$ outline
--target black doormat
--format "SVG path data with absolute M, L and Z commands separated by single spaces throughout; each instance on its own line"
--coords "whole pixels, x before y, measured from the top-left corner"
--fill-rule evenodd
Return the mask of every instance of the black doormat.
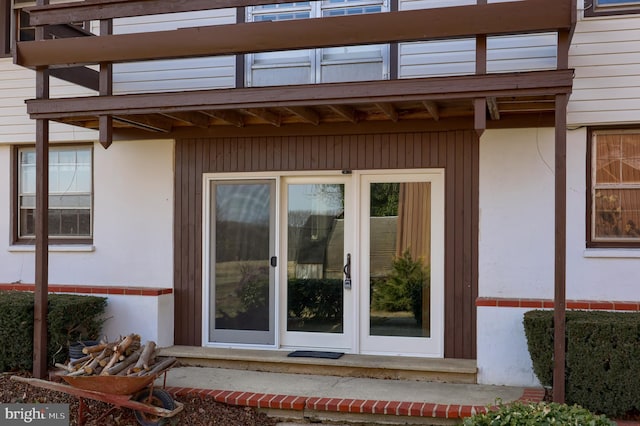
M 344 355 L 344 353 L 340 352 L 313 351 L 308 351 L 299 350 L 291 352 L 286 356 L 290 357 L 303 357 L 318 358 L 333 359 L 337 359 Z

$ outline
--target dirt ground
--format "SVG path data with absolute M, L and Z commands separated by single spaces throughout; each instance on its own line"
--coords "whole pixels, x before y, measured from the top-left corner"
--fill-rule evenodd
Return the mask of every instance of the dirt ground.
M 231 406 L 219 403 L 208 397 L 192 394 L 178 397 L 174 399 L 184 404 L 184 411 L 169 420 L 165 425 L 189 425 L 208 426 L 212 425 L 229 426 L 274 426 L 278 421 L 247 407 Z M 70 425 L 78 425 L 78 401 L 76 397 L 60 392 L 48 390 L 15 381 L 10 379 L 11 375 L 29 376 L 29 373 L 0 373 L 0 403 L 70 403 Z M 120 426 L 139 425 L 132 410 L 119 408 L 109 412 L 103 419 L 99 419 L 114 406 L 102 402 L 91 400 L 85 400 L 86 405 L 87 425 L 112 426 L 116 425 Z

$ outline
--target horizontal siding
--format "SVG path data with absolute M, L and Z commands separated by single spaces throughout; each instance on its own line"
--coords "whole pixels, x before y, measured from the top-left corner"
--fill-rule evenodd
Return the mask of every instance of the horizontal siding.
M 574 87 L 568 107 L 568 125 L 636 123 L 640 121 L 640 15 L 629 15 L 620 17 L 586 18 L 578 22 L 570 51 L 570 67 L 575 69 Z
M 0 144 L 31 143 L 35 143 L 35 122 L 28 117 L 26 109 L 25 100 L 35 98 L 35 73 L 30 70 L 14 65 L 11 58 L 0 59 Z M 50 129 L 50 141 L 77 141 L 92 140 L 96 139 L 95 132 L 79 128 L 51 122 Z M 84 96 L 95 94 L 95 92 L 52 78 L 50 87 L 51 97 Z
M 411 78 L 441 76 L 466 75 L 475 73 L 475 37 L 466 39 L 405 43 L 399 44 L 399 78 Z M 542 34 L 487 37 L 487 72 L 513 72 L 552 69 L 556 68 L 557 45 L 555 32 L 551 34 Z M 399 10 L 410 10 L 456 6 L 475 5 L 477 0 L 400 0 L 399 5 Z M 488 3 L 500 3 L 514 0 L 489 0 Z
M 155 92 L 166 91 L 179 91 L 235 87 L 235 56 L 223 56 L 212 58 L 188 59 L 153 61 L 114 65 L 114 94 Z M 235 8 L 214 10 L 125 18 L 114 20 L 114 33 L 118 34 L 173 30 L 191 27 L 231 24 L 236 22 Z

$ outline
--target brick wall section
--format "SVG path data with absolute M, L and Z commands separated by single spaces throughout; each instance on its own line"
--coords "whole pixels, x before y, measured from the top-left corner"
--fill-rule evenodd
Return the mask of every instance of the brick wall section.
M 520 308 L 543 309 L 551 309 L 555 306 L 552 299 L 531 299 L 509 298 L 495 298 L 481 297 L 476 299 L 476 307 L 501 307 Z M 630 312 L 640 311 L 640 301 L 611 301 L 589 300 L 566 300 L 566 308 L 570 310 L 595 310 L 618 311 L 632 311 Z
M 152 296 L 157 296 L 173 293 L 173 289 L 169 288 L 142 287 L 130 286 L 100 286 L 78 285 L 53 285 L 49 284 L 47 290 L 51 293 L 77 293 L 84 294 L 117 295 Z M 5 290 L 28 291 L 32 292 L 36 289 L 34 284 L 4 284 L 0 283 L 0 290 Z
M 456 404 L 443 404 L 424 402 L 418 402 L 330 398 L 271 394 L 248 392 L 189 388 L 169 387 L 167 389 L 173 396 L 192 394 L 212 397 L 217 401 L 226 404 L 259 408 L 300 411 L 310 410 L 317 411 L 398 416 L 422 417 L 446 419 L 460 419 L 481 412 L 486 412 L 489 407 L 483 406 Z M 543 400 L 545 392 L 543 388 L 526 388 L 518 401 L 529 402 L 538 402 Z

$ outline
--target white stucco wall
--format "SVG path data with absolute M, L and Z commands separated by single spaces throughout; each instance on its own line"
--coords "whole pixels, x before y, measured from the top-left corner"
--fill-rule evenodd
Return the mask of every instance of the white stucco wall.
M 554 129 L 487 130 L 480 141 L 480 220 L 479 251 L 479 297 L 509 298 L 554 299 Z M 567 132 L 567 299 L 619 301 L 640 301 L 640 289 L 637 284 L 640 267 L 640 250 L 598 249 L 585 249 L 586 191 L 586 155 L 587 133 L 584 127 Z M 478 307 L 478 352 L 479 382 L 514 385 L 539 385 L 532 371 L 522 323 L 523 314 L 529 309 L 502 307 Z
M 173 197 L 174 141 L 164 140 L 115 142 L 106 150 L 96 143 L 94 149 L 94 234 L 93 245 L 79 246 L 51 246 L 49 257 L 49 284 L 66 284 L 173 288 Z M 173 340 L 173 294 L 158 296 L 109 296 L 108 316 L 113 317 L 106 324 L 105 333 L 111 337 L 134 332 L 161 345 L 170 345 Z M 11 246 L 10 222 L 11 208 L 10 178 L 11 166 L 11 146 L 0 144 L 0 283 L 35 283 L 34 246 Z

